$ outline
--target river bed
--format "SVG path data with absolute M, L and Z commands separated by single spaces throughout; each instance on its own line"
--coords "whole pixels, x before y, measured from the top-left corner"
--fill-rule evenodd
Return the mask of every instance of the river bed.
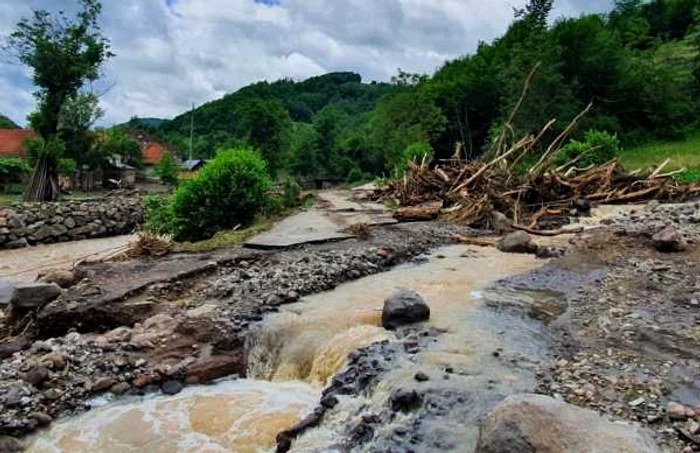
M 301 302 L 281 307 L 280 312 L 267 317 L 250 345 L 249 380 L 225 381 L 209 386 L 189 387 L 176 396 L 127 397 L 109 403 L 81 416 L 56 423 L 50 430 L 38 434 L 29 452 L 172 452 L 264 452 L 273 450 L 277 433 L 296 424 L 317 405 L 322 390 L 345 363 L 349 353 L 378 341 L 395 339 L 395 334 L 381 328 L 382 301 L 398 287 L 410 288 L 425 296 L 433 314 L 426 326 L 441 332 L 428 349 L 414 356 L 402 358 L 371 395 L 361 398 L 346 398 L 330 413 L 322 427 L 307 433 L 296 443 L 294 452 L 332 451 L 335 440 L 347 426 L 369 409 L 378 411 L 385 408 L 388 395 L 396 389 L 423 386 L 428 390 L 467 399 L 471 402 L 436 424 L 425 418 L 417 429 L 426 437 L 425 451 L 434 450 L 430 440 L 441 437 L 445 445 L 457 445 L 466 452 L 476 439 L 476 419 L 504 395 L 533 389 L 535 365 L 547 354 L 547 336 L 540 324 L 510 313 L 486 308 L 483 290 L 498 280 L 539 268 L 544 262 L 528 255 L 505 255 L 493 248 L 453 246 L 437 250 L 431 257 L 387 272 L 343 285 L 332 291 L 305 298 Z M 378 442 L 391 438 L 394 425 L 388 425 L 377 436 Z M 419 370 L 431 378 L 429 383 L 419 384 L 413 378 Z M 452 370 L 449 379 L 444 377 L 446 368 Z

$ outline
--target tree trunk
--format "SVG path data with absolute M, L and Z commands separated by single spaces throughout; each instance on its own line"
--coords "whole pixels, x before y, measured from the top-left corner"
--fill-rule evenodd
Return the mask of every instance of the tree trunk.
M 50 201 L 57 201 L 59 194 L 59 187 L 58 180 L 57 163 L 55 157 L 41 156 L 38 160 L 31 177 L 29 185 L 25 194 L 25 201 L 33 202 Z

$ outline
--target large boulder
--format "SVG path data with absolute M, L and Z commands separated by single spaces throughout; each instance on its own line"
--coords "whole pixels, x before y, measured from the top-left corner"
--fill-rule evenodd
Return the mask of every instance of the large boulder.
M 595 412 L 577 407 L 542 395 L 517 395 L 509 397 L 494 409 L 487 417 L 481 430 L 476 453 L 654 453 L 662 452 L 646 431 L 631 425 L 610 422 L 604 419 Z
M 53 283 L 48 283 L 38 282 L 36 283 L 27 283 L 19 284 L 14 286 L 10 302 L 11 308 L 30 309 L 34 309 L 43 307 L 60 296 L 62 292 L 61 288 L 57 285 Z
M 523 231 L 518 231 L 506 235 L 497 245 L 497 247 L 500 251 L 508 253 L 536 253 L 538 248 L 529 234 Z
M 430 317 L 430 309 L 422 296 L 415 292 L 407 289 L 399 289 L 391 296 L 385 300 L 382 315 L 382 323 L 383 327 L 389 330 L 393 330 L 405 325 L 428 320 Z
M 658 251 L 665 252 L 679 252 L 684 251 L 687 247 L 687 242 L 679 231 L 672 226 L 667 226 L 652 237 L 652 244 Z

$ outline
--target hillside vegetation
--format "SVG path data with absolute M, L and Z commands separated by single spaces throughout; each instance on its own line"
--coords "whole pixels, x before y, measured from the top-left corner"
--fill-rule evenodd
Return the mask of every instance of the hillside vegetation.
M 591 102 L 593 106 L 572 138 L 580 140 L 589 129 L 618 135 L 624 148 L 642 150 L 635 145 L 652 141 L 682 140 L 698 130 L 700 77 L 700 0 L 620 0 L 610 13 L 549 21 L 553 0 L 532 0 L 516 17 L 504 35 L 490 43 L 482 43 L 475 53 L 447 62 L 430 77 L 401 73 L 389 83 L 363 83 L 357 73 L 334 73 L 299 82 L 289 80 L 257 83 L 200 107 L 194 111 L 195 155 L 209 159 L 217 149 L 248 145 L 261 151 L 273 173 L 283 170 L 299 176 L 359 180 L 370 174 L 390 174 L 401 165 L 409 149 L 431 149 L 436 158 L 450 158 L 457 149 L 462 157 L 476 157 L 487 149 L 521 95 L 524 80 L 537 63 L 542 63 L 509 133 L 518 136 L 529 133 L 536 134 L 550 119 L 558 120 L 548 132 L 554 138 L 571 120 Z M 153 132 L 183 149 L 189 148 L 190 112 L 154 128 Z
M 0 115 L 0 129 L 17 129 L 20 127 L 19 126 L 7 117 L 1 114 Z

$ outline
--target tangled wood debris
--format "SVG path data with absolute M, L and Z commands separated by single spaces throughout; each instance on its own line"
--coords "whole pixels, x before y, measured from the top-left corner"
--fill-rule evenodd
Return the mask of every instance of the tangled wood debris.
M 656 199 L 662 201 L 682 201 L 700 195 L 700 184 L 681 185 L 673 180 L 674 172 L 663 174 L 658 170 L 643 176 L 640 171 L 629 173 L 624 171 L 616 159 L 596 167 L 580 169 L 573 163 L 556 168 L 539 163 L 528 172 L 517 172 L 505 160 L 509 152 L 486 162 L 452 162 L 431 168 L 424 164 L 412 163 L 405 177 L 382 189 L 379 196 L 384 199 L 393 198 L 401 205 L 395 216 L 400 220 L 428 220 L 438 217 L 469 225 L 492 226 L 492 212 L 497 211 L 507 215 L 515 227 L 533 233 L 547 226 L 547 219 L 568 216 L 572 210 L 585 211 L 591 203 L 627 203 Z M 523 143 L 531 143 L 529 139 L 518 142 L 514 149 L 522 149 Z
M 700 195 L 700 184 L 679 184 L 673 178 L 680 170 L 663 173 L 669 159 L 653 171 L 645 174 L 640 170 L 626 172 L 616 159 L 597 166 L 577 167 L 583 155 L 596 150 L 592 149 L 561 165 L 556 165 L 560 150 L 579 122 L 593 106 L 588 106 L 558 135 L 548 145 L 543 143 L 544 138 L 550 136 L 555 119 L 546 124 L 539 134 L 526 136 L 515 140 L 512 123 L 528 92 L 539 65 L 537 65 L 526 80 L 521 97 L 491 149 L 482 159 L 469 162 L 457 158 L 443 162 L 431 169 L 427 161 L 411 163 L 405 177 L 378 191 L 377 198 L 382 200 L 393 199 L 400 207 L 395 215 L 398 220 L 427 220 L 437 217 L 473 226 L 493 226 L 492 217 L 494 212 L 504 213 L 516 228 L 535 234 L 553 235 L 572 231 L 543 231 L 549 227 L 558 228 L 573 211 L 580 213 L 590 210 L 591 203 L 630 203 L 654 199 L 662 201 L 682 201 Z M 544 150 L 537 162 L 528 169 L 522 170 L 525 157 L 534 154 L 535 150 Z

